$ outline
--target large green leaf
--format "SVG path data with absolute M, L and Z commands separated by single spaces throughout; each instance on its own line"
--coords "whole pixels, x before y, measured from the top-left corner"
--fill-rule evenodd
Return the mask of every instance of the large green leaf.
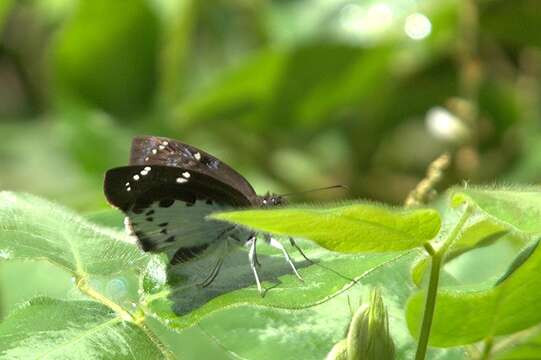
M 214 82 L 210 88 L 206 87 L 196 92 L 185 99 L 177 110 L 183 126 L 202 119 L 213 119 L 222 117 L 226 114 L 242 114 L 246 112 L 259 111 L 270 95 L 279 73 L 283 67 L 286 59 L 286 54 L 282 51 L 265 50 L 245 60 L 243 64 L 236 68 L 224 71 Z
M 63 301 L 42 297 L 33 299 L 14 312 L 6 319 L 0 323 L 0 357 L 14 359 L 81 359 L 86 358 L 143 359 L 166 358 L 171 356 L 155 341 L 144 332 L 143 328 L 124 320 L 104 305 L 95 302 L 83 301 Z
M 305 44 L 283 49 L 273 47 L 265 49 L 243 61 L 238 67 L 226 70 L 212 82 L 183 101 L 177 109 L 183 125 L 194 121 L 222 119 L 226 117 L 239 119 L 247 117 L 251 120 L 250 125 L 257 124 L 263 127 L 279 124 L 287 125 L 294 128 L 301 127 L 306 128 L 323 123 L 333 111 L 358 104 L 359 99 L 364 99 L 374 94 L 374 84 L 381 88 L 388 84 L 391 75 L 388 71 L 392 57 L 395 53 L 390 47 L 384 46 L 368 51 L 357 46 L 330 42 Z M 323 75 L 315 78 L 313 73 L 319 73 Z M 333 88 L 332 93 L 327 90 Z
M 390 318 L 390 329 L 397 351 L 397 359 L 413 359 L 417 342 L 409 333 L 406 325 L 404 307 L 413 287 L 408 278 L 408 268 L 419 251 L 413 251 L 408 254 L 386 264 L 363 276 L 359 283 L 325 302 L 308 308 L 293 311 L 285 309 L 263 307 L 248 305 L 242 305 L 213 313 L 201 320 L 198 326 L 211 336 L 224 348 L 245 359 L 271 360 L 278 359 L 295 359 L 318 360 L 323 359 L 337 341 L 343 339 L 352 315 L 350 308 L 353 310 L 366 301 L 371 288 L 376 287 L 381 288 Z M 427 358 L 433 360 L 461 360 L 466 358 L 462 349 L 432 349 Z M 250 334 L 248 341 L 245 334 Z
M 263 287 L 267 289 L 265 295 L 261 296 L 256 287 L 252 271 L 249 266 L 247 252 L 243 249 L 238 249 L 227 255 L 219 275 L 210 286 L 203 288 L 197 285 L 207 276 L 214 265 L 215 259 L 200 259 L 187 265 L 181 265 L 169 270 L 163 259 L 155 259 L 149 263 L 148 268 L 142 279 L 142 288 L 144 292 L 141 302 L 155 315 L 166 324 L 174 328 L 180 328 L 191 326 L 204 316 L 216 311 L 233 306 L 248 305 L 294 309 L 305 308 L 324 302 L 342 292 L 376 269 L 405 256 L 408 253 L 396 253 L 361 255 L 353 255 L 333 253 L 320 248 L 309 242 L 300 240 L 299 244 L 309 258 L 318 264 L 311 264 L 295 252 L 291 252 L 304 281 L 297 280 L 281 253 L 262 244 L 258 245 L 258 255 L 261 265 L 259 271 Z
M 212 214 L 212 218 L 231 222 L 275 234 L 307 238 L 316 242 L 321 246 L 334 251 L 351 253 L 371 251 L 393 251 L 404 250 L 418 247 L 435 236 L 440 228 L 440 216 L 434 209 L 402 210 L 394 209 L 370 203 L 353 203 L 344 205 L 328 207 L 295 207 L 280 209 L 235 211 Z
M 452 196 L 453 205 L 459 205 L 465 202 L 473 204 L 494 219 L 512 227 L 514 229 L 527 233 L 537 233 L 541 232 L 541 196 L 541 187 L 511 188 L 481 188 L 469 187 L 460 190 L 456 190 Z
M 27 300 L 37 296 L 46 296 L 61 299 L 65 299 L 74 300 L 72 295 L 77 294 L 80 298 L 84 297 L 75 288 L 72 276 L 60 268 L 50 263 L 43 261 L 34 261 L 13 260 L 9 261 L 0 261 L 0 321 L 19 305 Z
M 515 189 L 504 188 L 500 189 L 475 188 L 454 189 L 448 192 L 452 206 L 448 205 L 448 196 L 444 197 L 445 204 L 442 208 L 443 218 L 442 230 L 439 237 L 444 236 L 455 226 L 459 212 L 452 208 L 467 202 L 472 205 L 476 211 L 470 217 L 462 229 L 458 238 L 452 244 L 445 244 L 444 264 L 462 255 L 478 248 L 492 245 L 496 242 L 505 242 L 516 248 L 520 248 L 530 240 L 532 233 L 536 233 L 540 228 L 536 223 L 536 213 L 541 210 L 541 196 L 539 196 L 537 188 Z M 428 268 L 429 258 L 428 254 L 424 254 L 415 263 L 411 270 L 413 282 L 419 286 Z
M 110 1 L 106 0 L 79 1 L 71 17 L 57 34 L 51 54 L 55 82 L 62 91 L 54 93 L 65 101 L 67 97 L 76 97 L 77 102 L 93 105 L 117 114 L 132 115 L 146 108 L 151 102 L 156 85 L 160 30 L 158 19 L 146 0 Z
M 537 242 L 523 251 L 511 266 L 510 271 L 494 286 L 488 287 L 484 284 L 460 288 L 445 288 L 440 290 L 437 297 L 436 307 L 430 340 L 431 345 L 444 347 L 472 343 L 488 337 L 508 334 L 525 329 L 541 321 L 541 314 L 538 310 L 538 305 L 541 301 L 541 279 L 538 275 L 541 271 L 541 250 Z M 407 315 L 408 325 L 414 335 L 419 333 L 420 320 L 424 311 L 425 297 L 426 292 L 420 292 L 412 296 L 407 307 Z
M 111 275 L 142 264 L 147 260 L 148 256 L 144 254 L 122 233 L 93 225 L 65 208 L 32 195 L 7 192 L 0 192 L 0 253 L 4 259 L 27 259 L 31 260 L 44 259 L 60 266 L 71 273 L 77 275 L 93 274 L 104 275 Z

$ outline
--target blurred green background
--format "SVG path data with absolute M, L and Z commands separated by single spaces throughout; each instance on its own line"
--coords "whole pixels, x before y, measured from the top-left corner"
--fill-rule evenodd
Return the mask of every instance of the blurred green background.
M 430 161 L 448 150 L 454 159 L 441 188 L 464 180 L 474 183 L 539 183 L 541 179 L 541 14 L 538 0 L 207 0 L 0 0 L 0 188 L 35 193 L 87 213 L 108 208 L 101 190 L 104 170 L 127 163 L 131 137 L 139 133 L 173 137 L 207 150 L 245 174 L 258 191 L 291 192 L 337 184 L 347 185 L 351 190 L 346 194 L 331 191 L 311 194 L 306 200 L 362 197 L 400 205 L 423 176 Z M 35 291 L 30 285 L 2 295 L 3 313 Z M 23 263 L 2 271 L 5 282 L 30 268 Z M 66 291 L 60 285 L 58 295 Z

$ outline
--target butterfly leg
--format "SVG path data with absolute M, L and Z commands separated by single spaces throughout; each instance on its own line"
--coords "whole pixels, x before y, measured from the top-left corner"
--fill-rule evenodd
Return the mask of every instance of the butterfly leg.
M 264 293 L 263 292 L 260 281 L 256 266 L 256 237 L 257 236 L 253 235 L 247 240 L 246 245 L 250 247 L 249 250 L 249 256 L 250 266 L 254 274 L 258 290 L 262 295 Z
M 223 257 L 220 257 L 216 264 L 209 275 L 203 282 L 198 285 L 201 287 L 206 287 L 208 286 L 214 281 L 218 274 L 220 270 L 223 263 Z
M 315 262 L 307 257 L 303 251 L 294 240 L 292 237 L 289 237 L 290 244 L 297 250 L 304 259 L 313 264 L 315 263 Z
M 201 287 L 206 287 L 210 285 L 215 279 L 219 273 L 220 270 L 223 264 L 224 257 L 227 251 L 227 241 L 225 241 L 224 240 L 222 249 L 217 262 L 207 277 L 203 282 L 198 285 Z M 231 228 L 226 229 L 221 233 L 220 233 L 216 239 L 218 240 L 233 229 L 235 228 L 233 227 L 229 227 Z
M 304 281 L 304 280 L 297 270 L 289 255 L 284 247 L 280 242 L 268 235 L 266 235 L 265 238 L 266 241 L 270 246 L 282 251 L 283 254 L 286 260 L 289 264 L 293 270 L 295 274 L 299 279 L 299 280 Z
M 257 267 L 261 267 L 261 264 L 258 259 L 257 250 L 256 246 L 254 244 L 254 250 L 253 248 L 254 254 L 253 252 L 254 263 Z M 255 234 L 252 236 L 256 236 Z M 255 239 L 254 242 L 255 244 Z
M 316 261 L 312 260 L 306 256 L 304 252 L 298 245 L 291 236 L 290 238 L 289 236 L 290 243 L 291 245 L 297 249 L 297 250 L 305 260 L 312 264 L 318 265 L 320 267 L 328 270 L 345 279 L 354 283 L 357 283 L 357 281 L 338 272 L 328 267 L 318 263 Z
M 256 249 L 254 249 L 254 262 L 257 267 L 260 267 L 261 265 L 258 259 Z M 240 244 L 241 242 L 241 241 L 237 235 L 233 234 L 229 236 Z M 243 243 L 247 246 L 251 246 L 250 245 L 248 242 L 252 237 L 256 235 L 253 232 L 248 239 Z

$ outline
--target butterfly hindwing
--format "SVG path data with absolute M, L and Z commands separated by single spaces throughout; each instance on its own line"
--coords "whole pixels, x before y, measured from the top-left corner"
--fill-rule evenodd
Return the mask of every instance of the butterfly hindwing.
M 197 200 L 193 203 L 187 203 L 181 200 L 164 199 L 152 203 L 141 211 L 134 212 L 135 208 L 127 211 L 126 226 L 130 233 L 136 236 L 140 245 L 143 250 L 153 252 L 166 252 L 173 263 L 188 261 L 209 249 L 220 239 L 226 236 L 228 232 L 237 232 L 231 225 L 210 220 L 205 220 L 205 216 L 212 212 L 228 208 L 209 201 Z
M 143 136 L 133 138 L 130 159 L 130 165 L 158 165 L 183 168 L 201 173 L 225 183 L 236 189 L 253 202 L 256 198 L 256 194 L 253 188 L 245 178 L 225 163 L 204 151 L 176 140 L 168 138 L 152 136 Z
M 232 229 L 230 225 L 222 222 L 205 219 L 212 212 L 235 207 L 250 206 L 250 201 L 244 195 L 227 184 L 201 173 L 183 168 L 154 165 L 147 166 L 130 166 L 111 169 L 105 175 L 105 193 L 109 202 L 122 210 L 127 216 L 126 225 L 137 238 L 140 245 L 145 251 L 168 253 L 172 263 L 186 261 L 212 248 L 212 245 L 232 231 L 238 236 L 245 236 L 236 229 Z

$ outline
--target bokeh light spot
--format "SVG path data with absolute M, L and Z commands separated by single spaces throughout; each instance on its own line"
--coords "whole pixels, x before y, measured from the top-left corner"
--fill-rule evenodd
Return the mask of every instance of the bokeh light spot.
M 430 35 L 432 29 L 432 25 L 429 19 L 424 14 L 418 13 L 413 13 L 407 17 L 405 23 L 404 30 L 408 37 L 415 40 L 421 40 L 425 38 Z

